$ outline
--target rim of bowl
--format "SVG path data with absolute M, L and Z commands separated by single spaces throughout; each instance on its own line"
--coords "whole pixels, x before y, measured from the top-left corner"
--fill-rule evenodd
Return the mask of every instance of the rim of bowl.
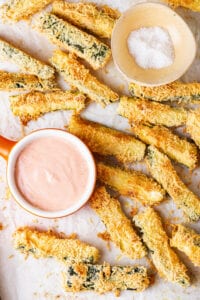
M 36 130 L 24 137 L 15 144 L 11 150 L 8 157 L 7 166 L 7 180 L 9 188 L 13 197 L 18 204 L 24 209 L 30 213 L 37 216 L 47 218 L 59 218 L 67 216 L 74 213 L 86 204 L 93 192 L 95 186 L 96 180 L 96 166 L 93 155 L 89 149 L 84 142 L 74 135 L 64 130 L 60 129 L 55 129 L 49 128 L 47 129 L 42 129 Z M 87 162 L 89 169 L 89 176 L 87 188 L 83 194 L 80 200 L 70 207 L 64 210 L 52 211 L 46 211 L 32 205 L 23 197 L 18 188 L 15 181 L 15 166 L 17 159 L 19 155 L 26 145 L 28 145 L 32 141 L 44 137 L 48 137 L 48 136 L 64 138 L 68 141 L 73 145 L 78 146 L 79 151 L 81 152 Z

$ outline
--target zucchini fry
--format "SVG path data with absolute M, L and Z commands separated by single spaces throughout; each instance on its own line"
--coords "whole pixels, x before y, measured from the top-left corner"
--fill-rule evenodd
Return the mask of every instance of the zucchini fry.
M 122 290 L 133 290 L 138 292 L 146 289 L 149 285 L 150 281 L 147 273 L 147 269 L 142 266 L 110 266 L 107 262 L 102 265 L 95 265 L 79 263 L 75 263 L 67 266 L 66 270 L 63 274 L 63 279 L 64 287 L 67 292 L 78 292 L 86 290 L 91 290 L 100 294 L 102 294 L 111 291 L 116 293 L 118 296 Z
M 184 252 L 194 264 L 196 266 L 200 266 L 200 234 L 196 233 L 194 230 L 179 224 L 178 226 L 174 225 L 173 228 L 172 237 L 170 241 L 170 245 L 179 249 L 179 250 Z
M 32 74 L 44 79 L 48 79 L 52 77 L 54 77 L 54 68 L 36 59 L 28 54 L 17 48 L 5 41 L 1 39 L 0 40 L 0 56 L 1 60 L 10 61 L 14 63 L 20 67 L 21 71 L 25 72 L 26 73 Z
M 10 101 L 10 107 L 14 115 L 19 117 L 22 123 L 25 125 L 31 120 L 35 120 L 42 115 L 48 112 L 59 110 L 73 110 L 79 112 L 85 108 L 85 96 L 79 92 L 65 91 L 57 91 L 53 92 L 44 93 L 38 92 L 32 92 L 27 94 L 23 94 L 9 97 Z
M 111 155 L 116 157 L 119 161 L 124 163 L 129 162 L 138 161 L 143 159 L 145 151 L 145 145 L 141 142 L 134 138 L 134 137 L 116 130 L 109 128 L 97 123 L 82 119 L 77 116 L 72 116 L 70 120 L 69 126 L 68 128 L 69 132 L 77 136 L 85 142 L 92 152 L 97 153 L 104 156 Z
M 138 123 L 159 125 L 168 126 L 166 127 L 180 126 L 185 124 L 187 119 L 187 111 L 182 108 L 175 108 L 168 105 L 155 102 L 142 99 L 123 97 L 120 99 L 120 103 L 118 107 L 118 114 L 129 119 L 130 122 L 134 123 Z
M 151 178 L 147 176 L 141 172 L 132 170 L 123 170 L 117 167 L 110 166 L 101 162 L 96 162 L 97 172 L 97 179 L 118 191 L 122 195 L 129 197 L 135 200 L 136 199 L 140 201 L 145 205 L 149 205 L 151 206 L 160 203 L 163 199 L 165 193 L 161 186 Z
M 94 263 L 98 261 L 99 256 L 99 252 L 96 248 L 85 243 L 75 238 L 71 237 L 60 237 L 54 233 L 50 231 L 46 232 L 41 232 L 28 227 L 24 227 L 16 230 L 13 235 L 14 241 L 14 248 L 18 250 L 22 253 L 27 255 L 32 254 L 36 258 L 48 258 L 52 257 L 60 261 L 68 263 L 75 262 Z
M 37 12 L 41 10 L 46 6 L 52 2 L 52 0 L 9 0 L 6 4 L 2 6 L 2 13 L 3 18 L 7 19 L 11 19 L 13 21 L 18 21 L 22 19 L 27 19 L 31 16 Z
M 146 158 L 146 162 L 150 171 L 152 175 L 163 187 L 171 197 L 174 201 L 178 208 L 182 209 L 186 217 L 190 222 L 194 222 L 199 220 L 200 216 L 200 200 L 192 191 L 191 192 L 181 180 L 177 174 L 170 160 L 166 155 L 162 153 L 154 146 L 150 146 L 148 149 L 148 154 Z
M 112 242 L 120 249 L 122 253 L 132 259 L 143 258 L 146 254 L 146 250 L 139 237 L 134 230 L 130 220 L 126 217 L 121 208 L 120 202 L 116 199 L 111 197 L 104 186 L 96 188 L 96 189 L 91 198 L 89 202 L 91 207 L 97 214 L 101 220 L 104 224 Z
M 53 78 L 48 79 L 48 80 L 40 78 L 34 75 L 28 74 L 15 73 L 11 73 L 3 71 L 0 71 L 0 91 L 28 91 L 26 90 L 35 91 L 41 91 L 56 90 L 58 89 L 57 84 Z
M 163 228 L 161 220 L 158 214 L 151 208 L 147 208 L 144 212 L 139 214 L 134 217 L 135 224 L 141 229 L 143 235 L 143 239 L 150 251 L 153 262 L 160 276 L 171 282 L 177 283 L 182 286 L 186 287 L 190 285 L 190 279 L 187 274 L 187 270 L 185 266 L 179 259 L 175 252 L 171 248 L 169 245 L 169 239 L 166 233 Z
M 42 15 L 38 19 L 36 23 L 36 28 L 47 36 L 51 41 L 59 46 L 64 48 L 69 51 L 86 60 L 90 64 L 92 68 L 96 70 L 105 66 L 109 59 L 111 55 L 111 50 L 107 45 L 100 41 L 95 37 L 83 31 L 72 25 L 66 21 L 65 21 L 52 14 L 46 13 Z
M 186 130 L 191 136 L 191 137 L 199 148 L 200 146 L 200 109 L 196 109 L 198 110 L 191 110 L 188 114 L 188 116 L 186 124 Z
M 51 62 L 55 67 L 63 76 L 66 81 L 72 86 L 77 88 L 80 91 L 88 96 L 92 100 L 104 106 L 115 101 L 119 100 L 118 94 L 114 92 L 108 87 L 104 84 L 98 81 L 90 72 L 86 67 L 77 60 L 75 56 L 65 53 L 58 50 L 54 52 L 52 59 L 51 57 Z
M 175 8 L 178 7 L 182 7 L 198 12 L 200 12 L 200 4 L 199 0 L 165 0 L 166 3 L 167 1 L 167 3 Z
M 194 169 L 196 165 L 198 160 L 197 155 L 197 148 L 194 144 L 189 142 L 185 139 L 181 138 L 177 135 L 173 133 L 168 129 L 162 126 L 147 126 L 140 124 L 132 124 L 132 130 L 136 137 L 143 141 L 144 143 L 149 144 L 155 146 L 172 159 L 180 163 L 185 165 L 191 169 Z
M 92 33 L 103 38 L 111 38 L 112 31 L 115 24 L 116 18 L 112 17 L 102 9 L 93 3 L 69 3 L 65 1 L 61 0 L 57 0 L 53 2 L 53 8 L 52 13 L 56 15 L 61 18 L 65 19 L 74 25 L 87 30 Z
M 195 101 L 200 101 L 200 83 L 192 82 L 194 83 L 184 83 L 177 81 L 168 84 L 156 87 L 146 87 L 138 85 L 134 83 L 130 83 L 129 88 L 130 93 L 133 97 L 144 98 L 146 99 L 160 102 L 165 101 L 182 101 L 186 102 Z

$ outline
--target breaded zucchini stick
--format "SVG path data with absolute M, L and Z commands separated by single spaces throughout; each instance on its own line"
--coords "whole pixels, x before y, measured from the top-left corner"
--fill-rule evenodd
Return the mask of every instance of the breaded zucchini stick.
M 151 178 L 147 176 L 141 172 L 133 170 L 123 170 L 117 167 L 115 167 L 105 164 L 102 162 L 96 162 L 97 172 L 97 179 L 118 191 L 122 195 L 141 201 L 145 205 L 149 205 L 151 206 L 160 203 L 163 199 L 165 193 L 161 186 Z
M 75 263 L 66 267 L 66 271 L 63 273 L 64 287 L 67 292 L 78 292 L 86 290 L 91 290 L 100 294 L 102 294 L 111 291 L 116 293 L 118 296 L 122 290 L 133 290 L 138 292 L 146 289 L 149 285 L 150 281 L 147 273 L 147 269 L 142 266 L 110 266 L 107 262 L 102 265 L 95 265 L 79 263 Z
M 173 6 L 174 8 L 178 7 L 182 7 L 187 8 L 194 11 L 200 12 L 200 4 L 199 0 L 166 0 L 164 1 L 168 3 L 168 4 Z
M 177 174 L 170 160 L 166 155 L 162 153 L 154 146 L 150 146 L 148 149 L 148 154 L 146 158 L 146 162 L 150 171 L 152 175 L 163 187 L 171 197 L 174 201 L 178 208 L 182 209 L 182 210 L 189 221 L 198 221 L 200 217 L 200 200 L 192 191 L 191 192 L 181 180 Z
M 58 89 L 57 84 L 53 78 L 48 79 L 48 80 L 40 78 L 34 75 L 28 74 L 15 73 L 11 73 L 3 71 L 0 71 L 0 90 L 7 91 L 28 91 L 26 90 L 35 91 L 33 90 L 40 91 L 56 90 Z
M 200 109 L 195 109 L 197 110 L 191 110 L 188 114 L 186 125 L 186 130 L 191 136 L 191 137 L 199 148 L 200 146 Z
M 184 252 L 194 264 L 196 266 L 200 266 L 200 234 L 197 233 L 192 229 L 179 224 L 173 226 L 172 237 L 170 241 L 170 245 L 179 249 L 179 250 Z
M 195 144 L 191 143 L 185 139 L 181 138 L 177 135 L 171 132 L 168 128 L 161 126 L 147 126 L 140 124 L 132 124 L 132 130 L 136 137 L 143 141 L 144 143 L 149 144 L 155 146 L 172 159 L 176 161 L 185 165 L 191 169 L 195 168 L 198 160 L 197 153 L 197 148 Z
M 111 38 L 112 31 L 115 24 L 116 18 L 112 17 L 100 7 L 99 7 L 93 3 L 71 3 L 61 0 L 57 0 L 53 2 L 53 8 L 52 13 L 56 15 L 61 18 L 65 19 L 71 23 L 81 28 L 85 29 L 94 34 L 103 38 Z
M 171 248 L 169 245 L 169 239 L 166 233 L 163 228 L 161 220 L 158 214 L 151 208 L 147 208 L 144 212 L 140 213 L 133 218 L 136 224 L 141 230 L 143 235 L 143 239 L 150 251 L 153 262 L 160 276 L 171 282 L 177 283 L 184 287 L 190 286 L 190 279 L 187 274 L 187 270 L 185 266 L 179 259 L 175 252 Z
M 136 233 L 131 222 L 122 211 L 120 203 L 117 199 L 111 197 L 104 186 L 101 186 L 96 188 L 89 202 L 91 207 L 97 214 L 100 218 L 104 224 L 112 242 L 120 249 L 122 253 L 132 259 L 142 258 L 147 254 L 146 249 L 142 243 L 139 237 Z
M 44 79 L 48 79 L 52 77 L 54 77 L 54 68 L 38 60 L 21 50 L 1 39 L 0 40 L 0 58 L 1 60 L 10 61 L 14 63 L 20 67 L 21 71 L 25 72 L 26 73 L 32 74 Z
M 119 161 L 124 163 L 129 162 L 138 161 L 143 159 L 145 151 L 145 145 L 141 142 L 136 139 L 132 136 L 113 129 L 109 128 L 97 123 L 82 119 L 77 116 L 72 116 L 70 120 L 69 126 L 68 128 L 69 132 L 77 136 L 85 142 L 92 152 L 107 156 L 107 155 L 111 155 L 116 157 Z
M 52 232 L 41 232 L 28 227 L 24 227 L 16 230 L 13 235 L 14 241 L 14 248 L 25 254 L 32 254 L 36 258 L 47 258 L 52 257 L 60 261 L 69 263 L 73 262 L 96 263 L 99 257 L 99 252 L 96 248 L 85 243 L 75 238 L 71 237 L 61 237 Z
M 120 99 L 120 103 L 118 107 L 118 114 L 129 119 L 130 122 L 147 124 L 162 125 L 169 127 L 185 125 L 187 118 L 187 112 L 185 109 L 172 107 L 168 105 L 155 102 L 142 99 L 123 97 Z
M 10 0 L 2 7 L 3 11 L 3 18 L 10 19 L 14 21 L 18 21 L 22 19 L 26 19 L 28 18 L 37 12 L 41 10 L 46 6 L 52 2 L 52 0 Z
M 14 115 L 19 117 L 22 123 L 25 125 L 31 120 L 35 120 L 42 115 L 48 112 L 59 110 L 73 110 L 79 112 L 85 108 L 85 96 L 79 92 L 65 91 L 56 91 L 54 92 L 49 92 L 45 93 L 37 92 L 32 92 L 27 94 L 23 94 L 9 97 L 10 101 L 10 107 Z
M 42 15 L 38 19 L 36 23 L 36 28 L 43 33 L 54 43 L 60 46 L 82 58 L 86 60 L 91 66 L 94 70 L 104 67 L 108 61 L 111 55 L 111 51 L 109 47 L 95 37 L 83 31 L 72 25 L 66 21 L 65 21 L 52 14 L 46 13 Z
M 183 101 L 187 102 L 194 101 L 200 101 L 200 83 L 193 82 L 191 83 L 184 83 L 177 81 L 168 84 L 156 87 L 149 87 L 141 86 L 137 84 L 133 83 L 130 83 L 129 88 L 130 93 L 133 97 L 144 98 L 146 99 L 160 102 L 165 101 Z
M 107 86 L 99 81 L 95 76 L 93 76 L 87 68 L 77 60 L 75 56 L 65 53 L 58 50 L 54 52 L 52 59 L 51 57 L 51 62 L 55 67 L 63 76 L 66 81 L 72 86 L 77 88 L 80 91 L 88 96 L 92 100 L 104 106 L 115 101 L 119 100 L 118 94 L 113 91 Z

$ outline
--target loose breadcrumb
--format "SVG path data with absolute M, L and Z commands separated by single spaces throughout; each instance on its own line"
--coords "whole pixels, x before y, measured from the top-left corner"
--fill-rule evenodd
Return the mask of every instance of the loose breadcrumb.
M 194 169 L 196 166 L 198 161 L 197 152 L 197 148 L 195 144 L 191 143 L 185 139 L 181 138 L 177 135 L 173 133 L 168 128 L 161 126 L 147 126 L 140 124 L 132 124 L 132 130 L 136 137 L 143 141 L 144 143 L 149 144 L 155 146 L 170 157 L 176 161 L 185 165 L 191 169 Z
M 13 96 L 9 96 L 10 102 L 10 107 L 14 115 L 19 117 L 22 123 L 25 125 L 31 120 L 35 120 L 42 115 L 48 112 L 59 110 L 73 110 L 78 113 L 85 108 L 85 103 L 86 97 L 82 94 L 78 92 L 66 91 L 56 91 L 54 92 L 43 93 L 39 92 L 35 92 Z
M 111 54 L 111 49 L 105 44 L 99 40 L 95 37 L 87 33 L 65 21 L 52 14 L 44 13 L 36 20 L 35 28 L 44 34 L 54 43 L 60 47 L 62 47 L 69 51 L 86 60 L 90 64 L 92 68 L 96 70 L 100 68 L 104 67 L 110 58 Z
M 79 263 L 67 265 L 65 272 L 63 272 L 63 279 L 64 287 L 67 292 L 78 292 L 86 290 L 91 290 L 100 294 L 102 294 L 111 291 L 119 294 L 120 291 L 125 290 L 133 290 L 138 292 L 145 290 L 148 286 L 150 282 L 147 272 L 146 268 L 142 266 L 110 266 L 107 262 L 102 265 L 95 265 Z
M 148 148 L 148 154 L 146 158 L 146 162 L 150 172 L 155 179 L 159 182 L 171 197 L 174 201 L 178 208 L 182 209 L 187 219 L 191 222 L 198 221 L 200 217 L 200 199 L 191 191 L 187 187 L 181 180 L 177 174 L 169 158 L 155 147 L 150 145 Z
M 177 81 L 176 81 L 169 84 L 163 85 L 156 87 L 148 87 L 137 85 L 139 84 L 131 83 L 129 85 L 129 90 L 131 94 L 133 97 L 144 98 L 146 99 L 160 102 L 165 101 L 182 101 L 186 102 L 195 101 L 200 101 L 200 83 L 193 82 L 191 83 L 184 83 Z
M 100 124 L 83 119 L 77 116 L 72 116 L 69 123 L 68 130 L 71 133 L 77 136 L 85 142 L 92 152 L 97 153 L 104 156 L 109 155 L 115 156 L 120 162 L 129 162 L 138 161 L 143 159 L 145 151 L 145 145 L 141 142 L 136 139 L 132 136 L 113 129 L 107 127 Z
M 119 192 L 119 194 L 132 198 L 133 200 L 137 199 L 145 205 L 156 205 L 162 201 L 165 193 L 161 186 L 155 182 L 152 178 L 148 177 L 141 172 L 133 170 L 125 170 L 115 167 L 109 165 L 102 162 L 96 162 L 97 170 L 97 179 L 113 188 Z
M 18 228 L 13 235 L 14 243 L 14 248 L 18 250 L 22 253 L 27 255 L 32 254 L 36 258 L 47 258 L 52 257 L 63 262 L 69 263 L 74 261 L 79 262 L 93 263 L 97 262 L 99 257 L 99 253 L 98 249 L 83 242 L 77 239 L 73 236 L 65 237 L 60 236 L 50 231 L 46 232 L 41 232 L 37 230 L 27 227 Z
M 63 76 L 67 83 L 76 88 L 80 91 L 88 96 L 91 100 L 96 102 L 104 106 L 115 101 L 119 100 L 118 94 L 113 91 L 107 86 L 99 81 L 96 77 L 91 74 L 88 68 L 87 68 L 77 60 L 75 56 L 65 53 L 58 50 L 54 52 L 52 59 L 51 57 L 51 62 L 54 66 Z
M 196 233 L 194 230 L 184 226 L 180 224 L 173 226 L 172 237 L 170 241 L 171 246 L 174 247 L 178 248 L 179 250 L 184 252 L 194 264 L 196 266 L 200 266 L 200 234 Z
M 143 239 L 150 251 L 153 262 L 161 277 L 163 277 L 171 282 L 177 283 L 184 287 L 190 286 L 190 279 L 187 274 L 187 270 L 185 266 L 179 259 L 175 252 L 170 248 L 169 243 L 169 239 L 166 233 L 163 228 L 161 220 L 158 214 L 151 208 L 147 208 L 145 211 L 135 216 L 134 220 L 136 224 L 141 230 L 143 235 Z
M 116 16 L 114 18 L 115 10 L 111 17 L 111 7 L 108 12 L 100 7 L 93 3 L 71 3 L 61 0 L 57 0 L 53 2 L 52 13 L 56 15 L 61 18 L 65 19 L 71 23 L 98 36 L 102 38 L 111 38 L 112 31 L 115 24 Z
M 187 111 L 183 108 L 178 108 L 172 107 L 168 105 L 155 102 L 142 99 L 133 98 L 129 98 L 124 96 L 120 99 L 120 103 L 118 107 L 118 114 L 124 117 L 128 118 L 131 123 L 138 123 L 159 125 L 168 126 L 166 127 L 180 126 L 185 124 L 187 119 Z
M 133 259 L 140 258 L 144 257 L 146 254 L 146 250 L 139 237 L 134 230 L 130 220 L 126 217 L 121 208 L 120 202 L 116 199 L 111 197 L 106 190 L 104 186 L 101 186 L 96 189 L 91 198 L 89 203 L 91 207 L 95 211 L 102 221 L 106 227 L 106 229 L 110 236 L 111 241 L 118 247 L 119 247 L 123 254 Z

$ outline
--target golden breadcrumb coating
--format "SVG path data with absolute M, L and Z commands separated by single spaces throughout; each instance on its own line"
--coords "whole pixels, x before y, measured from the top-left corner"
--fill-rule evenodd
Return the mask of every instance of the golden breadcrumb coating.
M 200 4 L 199 0 L 165 0 L 166 3 L 167 1 L 167 3 L 175 8 L 178 7 L 182 7 L 195 11 L 200 12 Z
M 14 115 L 19 117 L 22 123 L 25 125 L 31 120 L 35 120 L 42 115 L 48 112 L 59 110 L 74 110 L 78 113 L 85 108 L 85 99 L 86 99 L 84 95 L 78 92 L 66 91 L 57 91 L 53 92 L 44 93 L 38 92 L 32 92 L 27 94 L 23 94 L 9 97 L 10 101 L 10 107 Z
M 197 110 L 190 110 L 190 113 L 189 111 L 188 116 L 186 124 L 186 129 L 187 133 L 189 133 L 194 141 L 199 148 L 200 146 L 200 109 L 195 109 Z
M 124 163 L 129 162 L 138 161 L 143 159 L 145 151 L 145 145 L 141 142 L 136 139 L 132 136 L 119 131 L 114 129 L 109 128 L 100 124 L 83 119 L 77 116 L 72 116 L 70 120 L 69 126 L 68 128 L 69 132 L 79 137 L 89 147 L 92 152 L 97 153 L 101 155 L 107 156 L 111 155 L 116 157 L 119 161 Z
M 9 61 L 19 66 L 21 71 L 26 72 L 24 73 L 32 74 L 44 79 L 48 79 L 52 77 L 54 77 L 54 68 L 42 62 L 21 50 L 17 48 L 5 41 L 1 39 L 0 40 L 0 59 L 3 61 Z
M 122 195 L 129 197 L 135 200 L 136 199 L 143 203 L 142 204 L 151 206 L 160 203 L 163 199 L 165 192 L 158 183 L 151 178 L 147 176 L 141 172 L 133 170 L 125 170 L 105 164 L 102 162 L 96 162 L 97 170 L 97 179 L 118 191 Z
M 90 64 L 92 68 L 96 70 L 105 66 L 111 56 L 111 51 L 109 47 L 95 37 L 87 33 L 65 21 L 52 14 L 46 13 L 38 18 L 35 25 L 38 30 L 43 33 L 54 43 L 60 47 L 62 47 L 67 50 L 86 60 Z
M 129 119 L 130 122 L 147 124 L 162 125 L 169 127 L 185 125 L 187 118 L 187 111 L 183 108 L 178 108 L 172 107 L 168 105 L 155 102 L 142 99 L 123 97 L 120 99 L 120 103 L 118 107 L 118 114 Z
M 53 2 L 53 6 L 52 13 L 56 15 L 61 18 L 65 19 L 71 23 L 98 36 L 102 38 L 111 38 L 112 31 L 115 24 L 116 16 L 115 10 L 111 17 L 111 8 L 107 11 L 101 7 L 99 7 L 93 3 L 81 3 L 83 2 L 75 3 L 71 3 L 61 0 L 57 0 Z
M 115 101 L 119 100 L 118 94 L 113 91 L 107 86 L 99 81 L 95 76 L 93 76 L 87 68 L 77 60 L 75 56 L 65 53 L 58 50 L 54 52 L 52 59 L 51 57 L 51 62 L 55 67 L 63 76 L 67 83 L 76 88 L 80 91 L 88 96 L 91 100 L 96 102 L 104 106 Z
M 101 220 L 104 224 L 112 242 L 120 249 L 122 253 L 132 259 L 143 258 L 146 254 L 146 250 L 139 237 L 136 233 L 130 220 L 126 216 L 122 210 L 120 203 L 116 198 L 112 198 L 106 190 L 105 186 L 101 186 L 96 188 L 89 202 L 91 207 L 97 214 Z
M 160 276 L 171 282 L 180 284 L 181 286 L 186 287 L 190 285 L 190 279 L 187 274 L 187 270 L 185 266 L 179 259 L 177 255 L 171 248 L 169 244 L 169 239 L 166 233 L 163 228 L 161 220 L 158 214 L 151 208 L 147 208 L 144 212 L 140 213 L 133 218 L 136 224 L 141 230 L 143 235 L 143 239 L 150 251 L 153 262 Z
M 52 232 L 41 232 L 37 230 L 27 227 L 23 227 L 16 230 L 13 235 L 14 243 L 14 248 L 27 255 L 32 254 L 36 258 L 47 258 L 51 257 L 63 262 L 69 263 L 74 262 L 80 262 L 93 263 L 97 262 L 99 257 L 99 253 L 98 249 L 83 242 L 75 238 L 71 237 L 61 237 Z
M 191 191 L 187 187 L 181 180 L 177 174 L 169 158 L 155 147 L 151 145 L 148 149 L 148 154 L 146 158 L 146 162 L 150 171 L 152 175 L 163 187 L 171 197 L 174 201 L 178 208 L 182 209 L 187 219 L 191 222 L 198 221 L 200 217 L 200 199 Z
M 200 234 L 197 233 L 192 229 L 179 224 L 173 226 L 172 237 L 170 241 L 170 245 L 179 249 L 179 250 L 184 252 L 194 264 L 196 266 L 200 266 Z
M 46 6 L 52 2 L 52 0 L 9 0 L 6 4 L 2 6 L 2 14 L 3 18 L 7 19 L 11 19 L 13 21 L 18 21 L 22 19 L 26 19 L 28 18 L 37 12 L 41 10 Z
M 183 101 L 187 102 L 194 101 L 200 101 L 200 83 L 193 82 L 191 83 L 184 83 L 177 81 L 168 84 L 155 87 L 148 87 L 137 85 L 139 84 L 131 83 L 129 85 L 129 90 L 131 94 L 133 97 L 144 98 L 146 99 L 160 102 L 165 101 Z
M 194 169 L 196 166 L 198 161 L 197 152 L 197 148 L 195 144 L 191 143 L 185 139 L 181 138 L 177 135 L 173 133 L 168 128 L 161 126 L 147 126 L 140 124 L 132 124 L 132 131 L 136 136 L 138 138 L 144 142 L 144 143 L 149 144 L 155 146 L 172 159 L 176 161 L 185 165 L 191 169 Z
M 77 292 L 89 290 L 102 294 L 110 291 L 114 292 L 119 297 L 120 291 L 127 290 L 133 290 L 138 292 L 145 290 L 149 286 L 150 282 L 147 272 L 146 268 L 142 266 L 110 266 L 107 262 L 102 265 L 95 265 L 79 263 L 75 263 L 67 266 L 65 272 L 63 272 L 63 281 L 64 287 L 67 292 Z
M 15 73 L 11 73 L 3 71 L 0 71 L 0 90 L 7 91 L 35 91 L 33 90 L 40 91 L 56 90 L 58 89 L 56 81 L 52 78 L 48 79 L 48 80 L 40 78 L 34 75 L 28 74 Z

